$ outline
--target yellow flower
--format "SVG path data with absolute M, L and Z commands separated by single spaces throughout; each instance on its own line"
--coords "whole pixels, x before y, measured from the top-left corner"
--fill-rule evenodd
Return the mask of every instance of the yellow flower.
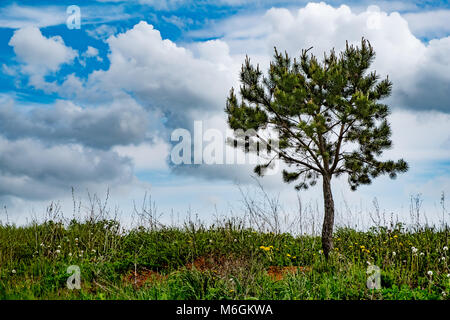
M 398 238 L 398 236 L 396 235 L 394 235 L 394 238 Z
M 289 253 L 285 256 L 290 257 L 291 257 L 291 255 Z
M 362 245 L 359 247 L 363 250 L 366 248 L 364 247 L 366 246 Z

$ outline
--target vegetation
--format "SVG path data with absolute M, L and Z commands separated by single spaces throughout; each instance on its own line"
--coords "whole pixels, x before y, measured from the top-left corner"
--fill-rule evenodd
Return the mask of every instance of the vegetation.
M 344 228 L 337 229 L 334 236 L 335 246 L 327 261 L 322 251 L 320 237 L 304 235 L 294 236 L 288 233 L 262 232 L 246 227 L 238 220 L 226 220 L 207 227 L 198 222 L 187 221 L 183 227 L 166 227 L 152 220 L 126 231 L 117 220 L 91 216 L 83 220 L 75 219 L 66 222 L 54 215 L 50 220 L 25 226 L 0 224 L 0 299 L 448 299 L 450 294 L 449 241 L 449 227 L 436 228 L 420 227 L 410 230 L 399 224 L 388 227 L 375 227 L 365 232 Z M 81 290 L 67 288 L 67 268 L 72 265 L 79 266 L 81 271 Z M 381 271 L 381 289 L 367 289 L 368 265 L 377 265 Z
M 274 146 L 262 136 L 261 130 L 266 130 L 279 132 L 279 142 L 274 156 L 264 164 L 255 167 L 255 172 L 260 175 L 271 166 L 274 159 L 278 157 L 284 161 L 292 171 L 283 170 L 283 177 L 285 182 L 301 181 L 295 189 L 305 189 L 316 184 L 318 178 L 322 178 L 325 213 L 322 230 L 322 245 L 326 258 L 333 248 L 334 204 L 331 188 L 331 177 L 346 174 L 351 189 L 355 190 L 360 184 L 370 184 L 372 179 L 387 173 L 391 178 L 395 178 L 397 174 L 408 170 L 408 164 L 402 159 L 396 161 L 380 159 L 382 152 L 392 146 L 390 126 L 387 119 L 390 111 L 388 106 L 379 101 L 391 95 L 392 84 L 388 78 L 378 82 L 379 76 L 375 71 L 369 72 L 369 68 L 375 57 L 375 53 L 368 40 L 362 39 L 360 48 L 348 45 L 339 56 L 332 50 L 329 55 L 325 55 L 322 64 L 313 54 L 309 55 L 307 50 L 303 50 L 299 60 L 292 60 L 287 54 L 281 54 L 275 49 L 274 61 L 270 65 L 267 77 L 263 75 L 259 68 L 252 65 L 248 57 L 242 67 L 240 78 L 242 85 L 240 89 L 241 103 L 237 98 L 232 88 L 227 101 L 226 110 L 230 127 L 235 130 L 250 131 L 248 135 L 237 135 L 238 140 L 244 140 L 240 144 L 236 143 L 234 147 L 243 146 L 246 152 L 254 151 L 260 153 L 260 148 L 249 148 L 251 138 L 266 145 Z

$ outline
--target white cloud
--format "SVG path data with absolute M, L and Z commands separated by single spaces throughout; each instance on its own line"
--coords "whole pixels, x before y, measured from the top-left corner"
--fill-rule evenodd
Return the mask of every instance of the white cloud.
M 144 143 L 137 145 L 118 146 L 113 149 L 121 156 L 127 157 L 132 159 L 134 166 L 137 171 L 158 170 L 168 170 L 167 159 L 169 155 L 170 151 L 170 145 L 161 140 L 155 140 L 152 144 L 148 143 Z
M 450 34 L 450 24 L 448 23 L 450 19 L 450 10 L 436 10 L 432 11 L 419 12 L 407 13 L 402 16 L 408 21 L 409 26 L 411 30 L 415 35 L 419 37 L 434 38 L 442 37 L 446 36 Z
M 66 17 L 65 7 L 51 6 L 36 7 L 24 6 L 20 6 L 16 4 L 12 4 L 12 5 L 0 8 L 0 27 L 7 28 L 21 28 L 34 26 L 35 27 L 46 27 L 65 23 Z
M 41 31 L 36 27 L 26 27 L 15 31 L 8 44 L 12 46 L 18 60 L 23 63 L 23 71 L 28 74 L 41 77 L 50 72 L 57 72 L 62 64 L 71 63 L 78 56 L 78 52 L 69 47 L 65 46 L 63 39 L 59 36 L 56 36 L 48 38 L 42 35 Z

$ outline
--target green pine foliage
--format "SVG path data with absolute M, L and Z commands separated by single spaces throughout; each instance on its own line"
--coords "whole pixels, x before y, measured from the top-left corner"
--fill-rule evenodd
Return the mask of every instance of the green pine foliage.
M 229 126 L 233 129 L 252 130 L 270 129 L 279 131 L 279 146 L 278 155 L 292 170 L 283 172 L 284 181 L 289 182 L 298 181 L 296 189 L 305 189 L 314 185 L 320 176 L 336 176 L 347 173 L 351 189 L 355 190 L 362 184 L 370 184 L 373 178 L 387 173 L 392 179 L 399 173 L 408 171 L 408 164 L 402 159 L 395 161 L 384 161 L 380 159 L 382 152 L 392 146 L 391 131 L 387 118 L 389 114 L 389 107 L 380 101 L 391 94 L 392 84 L 388 77 L 382 80 L 376 71 L 368 71 L 375 57 L 375 53 L 368 40 L 362 39 L 360 48 L 347 43 L 345 51 L 337 55 L 333 49 L 321 62 L 307 50 L 303 50 L 299 59 L 291 59 L 287 53 L 282 54 L 275 49 L 274 58 L 266 75 L 246 57 L 240 75 L 240 102 L 232 88 L 226 104 Z M 255 172 L 262 176 L 269 163 L 255 167 Z

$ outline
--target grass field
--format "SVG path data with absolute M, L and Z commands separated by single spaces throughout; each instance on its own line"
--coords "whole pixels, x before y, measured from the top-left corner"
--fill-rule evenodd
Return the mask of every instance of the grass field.
M 324 258 L 319 237 L 303 235 L 295 237 L 287 233 L 260 232 L 244 227 L 238 222 L 228 221 L 206 227 L 199 223 L 185 223 L 183 227 L 166 227 L 155 224 L 125 230 L 117 220 L 96 218 L 66 221 L 49 220 L 20 227 L 9 224 L 0 224 L 0 299 L 448 299 L 450 294 L 449 241 L 449 227 L 435 228 L 422 227 L 407 231 L 400 223 L 389 228 L 379 227 L 363 232 L 338 227 L 334 237 L 335 249 L 328 262 Z M 81 272 L 81 290 L 67 288 L 67 267 L 77 265 Z M 380 267 L 381 290 L 367 289 L 368 265 Z

